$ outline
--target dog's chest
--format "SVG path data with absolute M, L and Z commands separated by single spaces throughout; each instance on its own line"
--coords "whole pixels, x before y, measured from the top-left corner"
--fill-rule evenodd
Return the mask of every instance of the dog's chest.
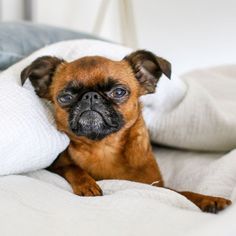
M 105 145 L 96 146 L 86 145 L 81 145 L 80 148 L 71 148 L 70 151 L 71 156 L 74 162 L 90 174 L 93 178 L 97 180 L 106 179 L 111 179 L 116 178 L 122 174 L 126 170 L 125 159 L 119 150 L 120 148 L 116 146 L 107 144 Z

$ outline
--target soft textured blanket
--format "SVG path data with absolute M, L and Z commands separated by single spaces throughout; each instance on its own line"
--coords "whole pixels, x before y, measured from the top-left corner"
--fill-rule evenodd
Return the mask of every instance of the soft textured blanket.
M 0 235 L 125 235 L 219 235 L 236 235 L 236 227 L 234 220 L 236 216 L 236 209 L 234 205 L 218 215 L 207 214 L 199 211 L 196 206 L 182 196 L 169 190 L 126 181 L 108 180 L 99 182 L 106 196 L 101 197 L 79 197 L 71 193 L 70 187 L 65 180 L 54 174 L 43 170 L 23 175 L 4 176 L 0 178 L 0 220 L 1 224 Z M 169 148 L 155 146 L 154 150 L 167 186 L 180 190 L 190 190 L 207 194 L 217 195 L 236 200 L 236 140 L 236 107 L 235 103 L 236 95 L 234 91 L 236 87 L 236 66 L 227 66 L 192 72 L 180 78 L 175 75 L 170 82 L 163 77 L 158 85 L 157 93 L 143 98 L 144 105 L 144 115 L 150 131 L 153 142 L 169 146 Z M 59 56 L 69 60 L 85 55 L 102 55 L 118 60 L 131 50 L 117 46 L 112 49 L 111 44 L 86 40 L 59 43 L 41 50 L 14 66 L 11 70 L 11 76 L 19 76 L 20 70 L 39 55 L 47 54 Z M 183 149 L 176 150 L 176 146 Z M 5 77 L 10 74 L 5 73 Z

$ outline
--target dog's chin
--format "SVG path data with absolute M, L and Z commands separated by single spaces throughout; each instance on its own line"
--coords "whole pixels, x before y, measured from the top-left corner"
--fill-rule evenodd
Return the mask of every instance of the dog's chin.
M 72 132 L 77 136 L 83 136 L 89 138 L 87 139 L 96 140 L 100 140 L 112 133 L 119 131 L 121 127 L 121 124 L 117 123 L 118 124 L 112 123 L 111 124 L 110 119 L 108 119 L 104 118 L 103 115 L 98 112 L 90 110 L 84 112 L 77 118 L 72 119 L 70 123 L 70 127 Z

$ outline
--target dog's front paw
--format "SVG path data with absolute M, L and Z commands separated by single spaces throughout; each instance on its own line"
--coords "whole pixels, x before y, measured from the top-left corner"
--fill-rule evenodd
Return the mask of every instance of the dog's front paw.
M 208 196 L 206 198 L 202 199 L 202 200 L 198 205 L 201 210 L 205 212 L 214 213 L 216 213 L 215 214 L 224 209 L 228 206 L 231 205 L 231 201 L 223 198 L 218 197 L 214 197 Z
M 72 185 L 73 191 L 76 195 L 83 196 L 102 196 L 103 194 L 101 188 L 97 185 L 96 181 L 91 178 L 85 178 L 87 179 L 82 182 L 78 183 Z

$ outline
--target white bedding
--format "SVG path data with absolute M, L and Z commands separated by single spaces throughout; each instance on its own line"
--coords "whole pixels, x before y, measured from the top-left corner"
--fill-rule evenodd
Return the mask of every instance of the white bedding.
M 13 175 L 0 178 L 0 235 L 42 235 L 46 236 L 59 235 L 155 235 L 215 235 L 236 235 L 236 206 L 233 205 L 222 213 L 215 215 L 200 212 L 197 207 L 182 196 L 169 190 L 126 181 L 110 180 L 100 181 L 99 184 L 105 193 L 104 197 L 79 197 L 71 193 L 70 187 L 65 180 L 54 174 L 42 170 L 24 175 Z M 158 87 L 158 93 L 145 99 L 144 115 L 152 134 L 153 141 L 173 147 L 153 147 L 159 163 L 167 186 L 180 190 L 189 190 L 226 197 L 236 201 L 236 138 L 236 108 L 235 104 L 236 94 L 233 89 L 236 82 L 236 66 L 215 69 L 199 71 L 184 76 L 184 81 L 180 80 L 174 75 L 173 82 L 163 78 Z M 63 56 L 68 59 L 72 59 L 78 56 L 75 45 L 85 45 L 89 55 L 93 52 L 94 41 L 72 41 L 54 45 L 49 47 L 48 53 Z M 29 62 L 29 58 L 15 65 L 14 73 L 16 73 Z M 106 43 L 95 42 L 97 46 L 106 47 Z M 121 58 L 124 54 L 117 52 L 116 57 Z M 107 50 L 101 51 L 102 55 L 109 54 Z M 182 150 L 172 149 L 179 146 Z M 203 150 L 216 152 L 202 152 Z M 37 52 L 34 56 L 41 55 Z

